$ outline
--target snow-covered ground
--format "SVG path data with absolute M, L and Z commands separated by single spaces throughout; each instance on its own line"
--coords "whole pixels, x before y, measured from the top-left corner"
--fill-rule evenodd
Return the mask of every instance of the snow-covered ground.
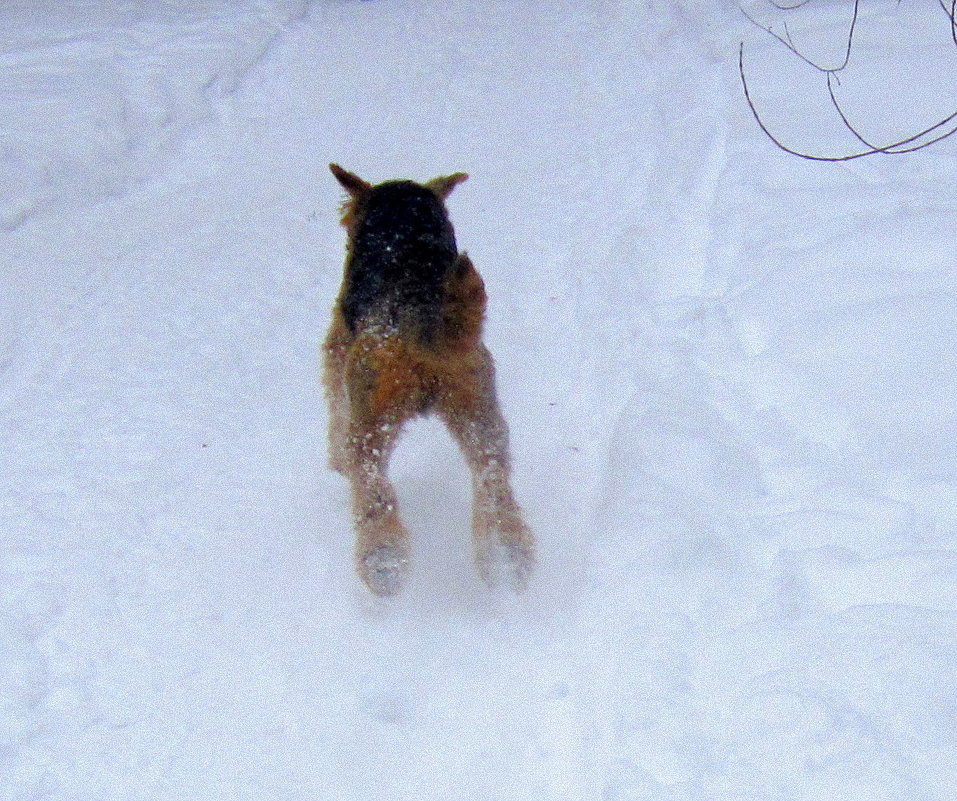
M 860 146 L 830 107 L 824 77 L 746 19 L 732 0 L 403 0 L 32 2 L 0 6 L 0 581 L 0 798 L 4 801 L 277 800 L 534 801 L 950 801 L 957 786 L 957 139 L 911 154 L 833 164 L 807 162 L 781 152 L 758 130 L 738 83 L 738 42 L 742 40 L 752 93 L 770 128 L 796 148 L 834 156 Z M 540 543 L 540 566 L 529 592 L 517 598 L 488 593 L 469 564 L 468 472 L 437 422 L 417 422 L 403 439 L 391 470 L 415 545 L 412 582 L 398 599 L 374 602 L 354 577 L 346 482 L 327 470 L 318 353 L 341 272 L 340 191 L 325 166 L 333 159 L 373 181 L 467 171 L 472 177 L 449 200 L 459 242 L 483 273 L 491 298 L 486 340 L 498 359 L 500 397 L 512 430 L 516 489 Z M 866 138 L 892 143 L 957 110 L 957 50 L 936 0 L 867 0 L 838 92 Z M 843 59 L 851 0 L 813 0 L 788 13 L 748 0 L 746 10 L 827 67 Z

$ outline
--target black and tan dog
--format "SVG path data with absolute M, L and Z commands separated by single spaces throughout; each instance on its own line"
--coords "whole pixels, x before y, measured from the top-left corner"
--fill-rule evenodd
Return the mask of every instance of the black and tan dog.
M 408 535 L 399 518 L 395 492 L 386 475 L 388 461 L 404 422 L 417 415 L 438 412 L 462 450 L 473 475 L 473 538 L 477 567 L 488 584 L 523 589 L 534 564 L 534 540 L 521 515 L 509 483 L 508 431 L 495 397 L 493 358 L 480 340 L 486 301 L 484 285 L 466 253 L 459 253 L 444 202 L 455 186 L 468 177 L 460 172 L 422 184 L 399 180 L 373 185 L 333 163 L 330 170 L 349 194 L 342 208 L 342 222 L 348 233 L 344 278 L 324 347 L 324 376 L 330 408 L 330 466 L 349 478 L 358 537 L 356 555 L 358 573 L 375 595 L 391 595 L 400 588 L 409 564 Z

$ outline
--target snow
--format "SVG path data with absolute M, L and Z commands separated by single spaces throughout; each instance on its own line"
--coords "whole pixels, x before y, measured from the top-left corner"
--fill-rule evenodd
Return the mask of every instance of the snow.
M 955 144 L 838 164 L 809 163 L 779 151 L 756 126 L 738 83 L 738 42 L 743 40 L 752 93 L 770 128 L 796 148 L 829 154 L 857 147 L 828 104 L 824 78 L 725 2 L 339 1 L 5 3 L 0 11 L 0 267 L 7 289 L 0 301 L 0 800 L 441 799 L 656 801 L 945 801 L 957 787 L 957 375 Z M 540 544 L 540 565 L 527 594 L 489 593 L 469 563 L 469 473 L 440 424 L 421 420 L 405 433 L 390 469 L 413 542 L 412 580 L 398 599 L 372 599 L 355 578 L 346 482 L 327 469 L 318 351 L 341 275 L 343 240 L 331 160 L 371 180 L 470 173 L 448 202 L 458 238 L 484 276 L 490 297 L 486 341 L 497 359 L 499 394 L 510 427 L 516 492 Z M 932 0 L 864 2 L 841 95 L 870 139 L 891 142 L 957 109 L 947 17 Z M 811 0 L 787 18 L 795 42 L 829 64 L 841 51 L 850 0 Z M 779 12 L 748 1 L 751 16 L 780 26 Z

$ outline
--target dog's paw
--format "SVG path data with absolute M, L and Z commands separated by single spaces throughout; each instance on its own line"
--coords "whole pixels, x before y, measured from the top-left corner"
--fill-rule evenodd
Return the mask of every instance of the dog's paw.
M 519 594 L 526 589 L 536 563 L 534 542 L 528 529 L 523 529 L 520 536 L 510 536 L 500 531 L 493 530 L 479 541 L 476 553 L 476 562 L 479 573 L 484 582 L 492 589 L 503 587 Z
M 359 558 L 359 573 L 362 580 L 375 595 L 385 597 L 394 595 L 402 588 L 409 569 L 409 556 L 405 549 L 394 545 L 378 545 Z

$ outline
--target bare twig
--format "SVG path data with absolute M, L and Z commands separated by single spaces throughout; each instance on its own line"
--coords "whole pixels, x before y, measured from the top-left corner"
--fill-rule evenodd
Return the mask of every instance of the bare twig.
M 866 146 L 867 150 L 839 156 L 822 156 L 805 153 L 794 149 L 786 145 L 771 132 L 761 117 L 751 96 L 744 66 L 744 45 L 742 41 L 739 50 L 739 72 L 746 101 L 760 129 L 778 148 L 790 154 L 808 160 L 826 162 L 842 162 L 877 154 L 900 154 L 914 152 L 946 139 L 957 132 L 957 112 L 914 135 L 885 146 L 875 146 L 864 139 L 850 122 L 833 92 L 833 85 L 828 74 L 828 88 L 832 103 L 840 116 L 844 124 L 859 141 Z M 953 128 L 925 142 L 913 144 L 923 138 L 953 124 Z
M 938 3 L 943 11 L 948 17 L 951 25 L 951 36 L 956 46 L 957 44 L 957 19 L 955 19 L 955 15 L 957 15 L 957 0 L 952 0 L 951 4 L 949 8 L 944 0 L 938 0 Z
M 865 139 L 851 122 L 837 98 L 834 91 L 832 76 L 837 80 L 835 76 L 828 75 L 827 83 L 830 100 L 845 126 L 861 143 L 870 148 L 873 153 L 900 154 L 914 152 L 944 139 L 955 133 L 956 128 L 929 141 L 907 148 L 902 147 L 912 143 L 953 121 L 956 115 L 950 116 L 915 135 L 890 146 L 882 147 L 874 144 Z
M 789 11 L 797 9 L 805 5 L 811 1 L 809 0 L 798 0 L 800 1 L 790 5 L 777 2 L 774 0 L 768 0 L 769 3 L 781 11 Z
M 860 0 L 854 0 L 853 12 L 848 34 L 846 50 L 843 61 L 840 66 L 830 68 L 821 66 L 804 55 L 794 44 L 785 22 L 786 37 L 782 37 L 771 28 L 760 23 L 742 7 L 741 11 L 750 22 L 776 39 L 786 47 L 795 55 L 807 64 L 817 70 L 824 73 L 832 73 L 839 72 L 845 69 L 849 63 L 854 37 L 859 15 Z M 771 3 L 782 10 L 790 10 L 804 5 L 809 0 L 805 0 L 792 8 L 778 6 L 776 2 Z
M 830 99 L 833 106 L 839 115 L 846 128 L 864 145 L 871 150 L 878 151 L 879 147 L 866 140 L 850 122 L 842 107 L 836 97 L 833 86 L 832 75 L 827 75 L 827 86 Z

